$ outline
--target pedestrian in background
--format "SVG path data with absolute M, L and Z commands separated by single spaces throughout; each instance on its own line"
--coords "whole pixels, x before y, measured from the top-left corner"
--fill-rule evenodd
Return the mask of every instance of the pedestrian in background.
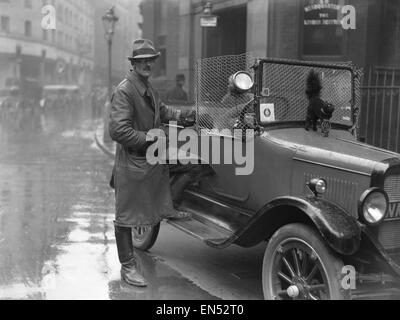
M 188 95 L 184 89 L 183 88 L 183 87 L 185 83 L 185 75 L 183 74 L 177 74 L 176 77 L 176 86 L 173 88 L 167 91 L 166 96 L 166 102 L 169 103 L 187 103 L 188 101 Z
M 132 56 L 128 58 L 133 68 L 127 74 L 125 78 L 116 88 L 111 99 L 111 108 L 109 124 L 110 137 L 117 142 L 115 161 L 112 178 L 110 184 L 115 188 L 116 211 L 115 222 L 115 234 L 119 259 L 121 263 L 121 278 L 129 284 L 137 286 L 147 286 L 147 282 L 137 269 L 132 240 L 132 227 L 154 227 L 163 219 L 188 219 L 188 214 L 176 211 L 173 206 L 169 181 L 169 169 L 167 165 L 150 165 L 146 159 L 146 150 L 152 142 L 147 142 L 147 132 L 152 129 L 161 127 L 161 122 L 172 120 L 178 121 L 182 118 L 193 116 L 193 111 L 172 110 L 162 103 L 157 92 L 153 89 L 149 81 L 155 63 L 160 54 L 155 49 L 151 41 L 144 39 L 134 41 Z

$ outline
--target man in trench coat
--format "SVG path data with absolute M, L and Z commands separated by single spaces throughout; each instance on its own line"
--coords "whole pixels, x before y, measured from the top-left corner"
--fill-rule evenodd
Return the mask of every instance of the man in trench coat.
M 146 159 L 146 150 L 152 142 L 146 141 L 146 135 L 149 130 L 160 127 L 162 121 L 175 120 L 180 120 L 184 117 L 193 117 L 193 111 L 173 111 L 162 103 L 157 93 L 152 87 L 148 80 L 152 72 L 153 67 L 160 53 L 155 50 L 151 41 L 144 39 L 134 41 L 132 56 L 128 58 L 131 62 L 133 69 L 128 72 L 125 78 L 116 88 L 111 99 L 111 109 L 109 123 L 109 130 L 111 138 L 117 142 L 117 147 L 112 181 L 114 185 L 116 201 L 116 218 L 114 222 L 118 254 L 122 266 L 121 271 L 121 277 L 129 284 L 142 287 L 147 286 L 147 282 L 137 269 L 132 242 L 132 227 L 156 226 L 162 219 L 168 218 L 177 219 L 187 219 L 187 214 L 175 210 L 172 202 L 169 181 L 169 169 L 167 165 L 150 165 Z

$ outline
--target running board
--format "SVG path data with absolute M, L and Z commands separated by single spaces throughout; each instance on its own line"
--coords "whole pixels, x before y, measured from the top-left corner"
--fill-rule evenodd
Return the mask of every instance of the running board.
M 192 218 L 187 220 L 168 220 L 168 223 L 186 233 L 195 238 L 200 240 L 204 242 L 208 245 L 215 248 L 220 247 L 224 243 L 231 239 L 233 235 L 232 231 L 220 227 L 220 226 L 213 224 L 212 226 L 209 221 L 205 223 L 200 217 L 196 217 L 196 213 L 192 212 Z

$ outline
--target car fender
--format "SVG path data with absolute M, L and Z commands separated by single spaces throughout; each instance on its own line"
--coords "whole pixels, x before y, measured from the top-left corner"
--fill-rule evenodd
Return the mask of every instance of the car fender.
M 275 199 L 259 210 L 246 227 L 237 236 L 235 243 L 241 246 L 247 247 L 255 245 L 270 238 L 281 227 L 290 223 L 302 222 L 314 225 L 324 239 L 335 252 L 345 255 L 352 255 L 358 250 L 361 240 L 361 228 L 357 220 L 348 213 L 342 208 L 331 202 L 315 197 L 284 197 Z

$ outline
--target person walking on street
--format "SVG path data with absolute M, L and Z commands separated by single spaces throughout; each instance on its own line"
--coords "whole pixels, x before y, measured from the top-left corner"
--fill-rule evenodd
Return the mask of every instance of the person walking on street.
M 160 54 L 155 49 L 151 40 L 143 39 L 134 40 L 132 57 L 128 57 L 133 68 L 128 72 L 125 78 L 115 89 L 111 99 L 111 106 L 109 122 L 109 132 L 111 137 L 117 144 L 114 168 L 110 184 L 115 190 L 116 212 L 114 224 L 118 254 L 121 265 L 121 278 L 129 284 L 142 287 L 147 286 L 147 280 L 138 272 L 132 240 L 132 227 L 154 227 L 163 219 L 187 219 L 189 214 L 174 209 L 169 182 L 169 170 L 168 165 L 150 165 L 146 159 L 146 149 L 153 143 L 147 135 L 148 130 L 160 127 L 162 122 L 171 121 L 180 121 L 185 118 L 193 116 L 193 111 L 172 110 L 162 103 L 157 92 L 153 89 L 149 81 L 155 63 Z

